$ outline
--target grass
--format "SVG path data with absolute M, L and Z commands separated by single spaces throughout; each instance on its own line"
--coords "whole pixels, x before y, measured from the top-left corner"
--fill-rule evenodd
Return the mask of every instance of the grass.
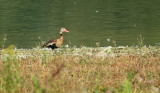
M 46 49 L 42 49 L 38 47 L 31 49 L 14 49 L 13 45 L 5 49 L 1 50 L 0 61 L 0 93 L 159 93 L 160 83 L 160 47 L 156 46 L 142 47 L 105 47 L 89 48 L 85 47 L 77 48 L 65 48 L 63 47 L 54 51 Z

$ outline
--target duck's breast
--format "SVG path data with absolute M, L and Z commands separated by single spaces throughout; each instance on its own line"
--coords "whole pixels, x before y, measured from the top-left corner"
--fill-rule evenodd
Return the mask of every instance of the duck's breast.
M 63 43 L 63 39 L 58 39 L 56 45 L 58 47 L 60 47 Z

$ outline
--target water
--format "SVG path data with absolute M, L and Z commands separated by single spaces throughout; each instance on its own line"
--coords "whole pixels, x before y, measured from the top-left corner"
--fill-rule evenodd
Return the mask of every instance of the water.
M 5 43 L 6 46 L 13 44 L 20 48 L 30 48 L 35 47 L 37 42 L 45 41 L 45 42 L 53 38 L 59 38 L 59 28 L 64 27 L 70 31 L 69 33 L 64 33 L 64 45 L 68 44 L 74 46 L 82 46 L 80 45 L 91 47 L 95 47 L 97 42 L 99 42 L 101 46 L 113 46 L 112 40 L 116 41 L 117 46 L 131 46 L 137 44 L 137 38 L 140 34 L 144 39 L 144 44 L 149 45 L 153 45 L 160 42 L 160 30 L 159 32 L 160 26 L 160 1 L 158 0 L 150 1 L 152 0 L 37 0 L 0 0 L 0 44 L 3 45 L 3 40 L 4 34 L 7 34 L 7 40 Z

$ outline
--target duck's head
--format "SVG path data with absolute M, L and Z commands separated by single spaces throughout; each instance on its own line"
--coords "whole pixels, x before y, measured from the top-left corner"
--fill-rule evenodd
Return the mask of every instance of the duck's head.
M 62 27 L 60 30 L 60 34 L 62 34 L 64 32 L 68 32 L 70 31 L 66 30 L 67 29 Z

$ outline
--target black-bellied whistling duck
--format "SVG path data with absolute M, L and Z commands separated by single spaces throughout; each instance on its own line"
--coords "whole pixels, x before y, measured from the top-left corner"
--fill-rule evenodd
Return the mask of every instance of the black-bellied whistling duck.
M 62 32 L 63 33 L 64 32 L 68 32 L 70 31 L 66 30 L 66 28 L 61 28 L 60 31 L 60 38 L 58 39 L 54 39 L 49 41 L 42 46 L 45 47 L 52 48 L 52 50 L 56 48 L 58 48 L 62 45 L 64 40 Z

